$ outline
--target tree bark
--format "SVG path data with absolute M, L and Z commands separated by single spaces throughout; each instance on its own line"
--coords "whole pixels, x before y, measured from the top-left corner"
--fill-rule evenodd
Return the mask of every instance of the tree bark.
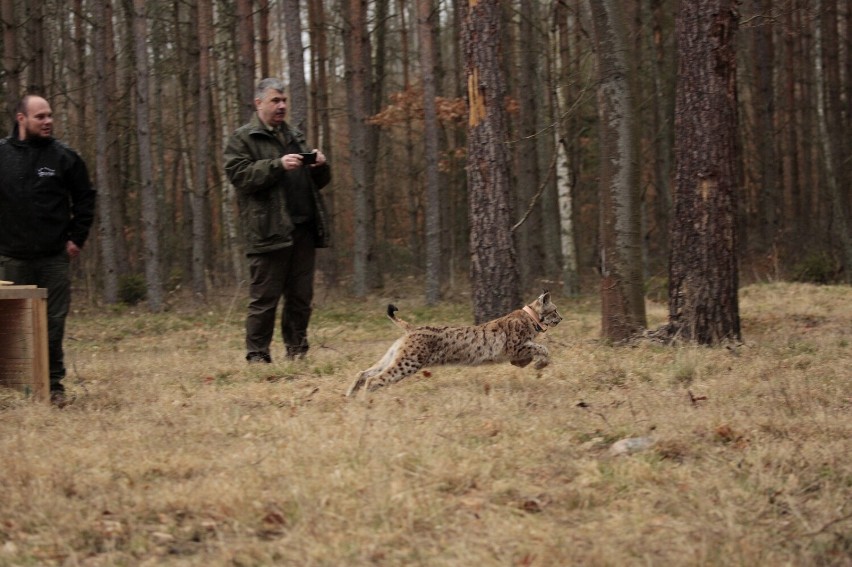
M 425 217 L 426 237 L 426 275 L 425 296 L 428 305 L 434 305 L 440 300 L 441 262 L 441 237 L 442 239 L 438 161 L 438 130 L 436 104 L 436 91 L 434 74 L 432 20 L 437 16 L 432 0 L 418 0 L 418 9 L 420 52 L 423 92 L 424 126 L 424 141 L 426 184 L 426 213 Z
M 843 178 L 837 159 L 839 147 L 841 143 L 835 135 L 833 125 L 838 124 L 839 110 L 835 116 L 832 110 L 840 104 L 839 95 L 827 92 L 826 83 L 831 89 L 839 86 L 839 73 L 826 72 L 825 61 L 831 57 L 832 49 L 825 45 L 822 27 L 837 26 L 833 18 L 828 18 L 826 23 L 817 18 L 814 24 L 814 74 L 817 103 L 816 108 L 818 128 L 826 189 L 828 193 L 834 239 L 839 248 L 842 265 L 840 271 L 845 274 L 846 283 L 852 283 L 852 235 L 850 235 L 845 206 L 845 200 L 841 195 L 841 185 Z M 815 9 L 817 14 L 823 14 L 823 0 L 815 0 Z M 833 38 L 836 49 L 836 33 Z M 827 0 L 830 4 L 834 0 Z
M 742 182 L 738 138 L 736 63 L 737 14 L 734 0 L 694 0 L 682 4 L 676 25 L 680 53 L 675 116 L 675 187 L 671 258 L 669 272 L 669 324 L 666 330 L 669 338 L 709 345 L 741 340 L 738 295 L 736 196 Z
M 640 222 L 640 204 L 636 166 L 636 138 L 632 88 L 630 82 L 630 69 L 626 54 L 625 27 L 620 18 L 620 7 L 617 0 L 590 1 L 598 64 L 598 95 L 600 146 L 600 199 L 602 335 L 605 339 L 618 342 L 626 340 L 646 327 L 646 320 L 643 291 Z
M 285 24 L 285 39 L 286 39 L 289 82 L 288 88 L 289 92 L 288 122 L 291 126 L 304 133 L 307 129 L 308 104 L 307 87 L 304 69 L 304 57 L 302 39 L 302 30 L 300 13 L 299 0 L 284 0 L 282 5 Z
M 209 217 L 208 178 L 210 149 L 209 145 L 210 133 L 211 96 L 210 75 L 210 52 L 212 45 L 212 28 L 213 10 L 211 0 L 197 0 L 198 19 L 197 24 L 198 46 L 198 101 L 196 118 L 197 130 L 195 157 L 195 172 L 194 189 L 191 196 L 192 220 L 192 287 L 195 294 L 202 298 L 206 297 L 207 290 L 206 279 L 206 271 L 208 264 Z
M 44 0 L 30 0 L 25 3 L 27 36 L 26 40 L 29 46 L 28 78 L 27 92 L 47 96 L 45 76 L 45 53 Z
M 376 138 L 369 130 L 376 127 L 368 125 L 374 92 L 371 58 L 371 44 L 367 27 L 367 9 L 366 0 L 346 0 L 348 9 L 344 11 L 343 35 L 349 133 L 349 143 L 354 199 L 353 292 L 356 297 L 365 297 L 370 288 L 376 263 L 374 189 L 372 185 L 372 170 L 375 164 Z
M 519 307 L 521 302 L 515 244 L 512 235 L 513 210 L 508 157 L 505 146 L 508 130 L 504 103 L 506 92 L 499 53 L 501 34 L 499 0 L 469 0 L 464 10 L 461 46 L 465 60 L 465 72 L 468 83 L 468 171 L 471 266 L 471 286 L 475 322 L 481 323 L 503 315 Z
M 133 35 L 135 62 L 136 88 L 136 122 L 139 159 L 139 181 L 142 205 L 143 244 L 148 308 L 155 313 L 163 309 L 163 287 L 160 271 L 159 223 L 158 200 L 154 183 L 150 126 L 148 50 L 146 0 L 133 0 Z
M 254 100 L 255 74 L 254 27 L 253 19 L 252 0 L 236 0 L 235 39 L 237 54 L 237 86 L 239 94 L 240 114 L 240 121 L 245 124 L 255 112 Z
M 93 8 L 94 22 L 94 51 L 95 83 L 94 87 L 95 105 L 103 117 L 95 123 L 95 143 L 96 147 L 95 168 L 99 206 L 98 234 L 102 261 L 101 273 L 103 278 L 103 295 L 106 302 L 112 304 L 118 302 L 118 265 L 116 251 L 117 230 L 112 204 L 114 198 L 109 165 L 109 117 L 111 116 L 110 83 L 108 76 L 107 47 L 107 18 L 112 18 L 111 0 L 95 0 Z
M 331 143 L 331 116 L 328 69 L 329 63 L 328 37 L 326 31 L 326 16 L 322 0 L 309 0 L 309 23 L 311 43 L 311 61 L 312 76 L 311 87 L 313 91 L 313 119 L 309 122 L 311 134 L 310 139 L 314 140 L 318 147 L 323 149 L 329 163 L 334 167 L 335 159 L 334 144 Z M 336 287 L 340 277 L 340 267 L 336 256 L 340 248 L 332 244 L 331 249 L 319 254 L 317 259 L 318 269 L 324 276 L 326 284 L 331 287 Z M 337 231 L 337 202 L 335 190 L 337 175 L 334 175 L 331 184 L 323 189 L 327 214 L 332 223 L 332 235 Z
M 18 43 L 17 22 L 14 0 L 0 0 L 0 13 L 3 23 L 3 65 L 6 87 L 6 116 L 15 117 L 15 109 L 19 99 L 22 94 L 20 72 L 21 67 L 18 57 Z

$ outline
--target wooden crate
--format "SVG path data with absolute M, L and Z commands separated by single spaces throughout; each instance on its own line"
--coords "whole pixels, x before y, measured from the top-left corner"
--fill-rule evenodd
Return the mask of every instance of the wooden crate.
M 48 401 L 50 396 L 46 297 L 48 290 L 36 286 L 0 285 L 0 386 L 15 389 L 37 400 Z

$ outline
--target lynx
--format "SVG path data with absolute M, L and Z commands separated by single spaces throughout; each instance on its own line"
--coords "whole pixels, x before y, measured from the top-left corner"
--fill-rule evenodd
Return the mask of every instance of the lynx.
M 396 317 L 395 312 L 399 310 L 394 305 L 388 305 L 387 316 L 406 332 L 397 340 L 377 363 L 370 368 L 359 373 L 345 395 L 350 398 L 362 387 L 367 391 L 373 391 L 381 387 L 395 383 L 427 366 L 452 364 L 469 365 L 507 361 L 516 366 L 523 368 L 535 360 L 534 368 L 541 369 L 549 364 L 549 353 L 546 347 L 534 342 L 536 335 L 559 323 L 562 319 L 551 299 L 549 291 L 544 291 L 535 301 L 502 317 L 480 325 L 470 326 L 414 326 Z

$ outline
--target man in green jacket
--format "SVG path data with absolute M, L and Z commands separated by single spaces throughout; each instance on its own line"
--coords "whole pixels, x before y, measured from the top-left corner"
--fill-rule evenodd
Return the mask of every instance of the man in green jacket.
M 318 150 L 309 151 L 303 134 L 285 123 L 288 101 L 283 82 L 273 77 L 261 80 L 255 91 L 256 113 L 249 122 L 236 130 L 229 139 L 224 156 L 226 174 L 236 190 L 250 270 L 250 299 L 246 324 L 246 359 L 250 362 L 271 362 L 270 347 L 274 331 L 276 310 L 280 297 L 284 298 L 281 328 L 288 359 L 303 358 L 309 349 L 307 330 L 312 310 L 316 249 L 329 245 L 329 226 L 324 205 L 319 190 L 330 182 L 331 174 L 324 154 Z

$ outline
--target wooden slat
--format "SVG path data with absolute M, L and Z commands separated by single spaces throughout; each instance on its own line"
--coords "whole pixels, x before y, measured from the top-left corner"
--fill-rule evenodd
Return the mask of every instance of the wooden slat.
M 21 391 L 37 400 L 49 401 L 49 369 L 47 335 L 46 290 L 28 286 L 0 286 L 0 385 Z
M 47 298 L 47 290 L 44 288 L 39 288 L 35 286 L 14 285 L 8 286 L 0 286 L 0 300 L 7 299 L 32 299 Z

